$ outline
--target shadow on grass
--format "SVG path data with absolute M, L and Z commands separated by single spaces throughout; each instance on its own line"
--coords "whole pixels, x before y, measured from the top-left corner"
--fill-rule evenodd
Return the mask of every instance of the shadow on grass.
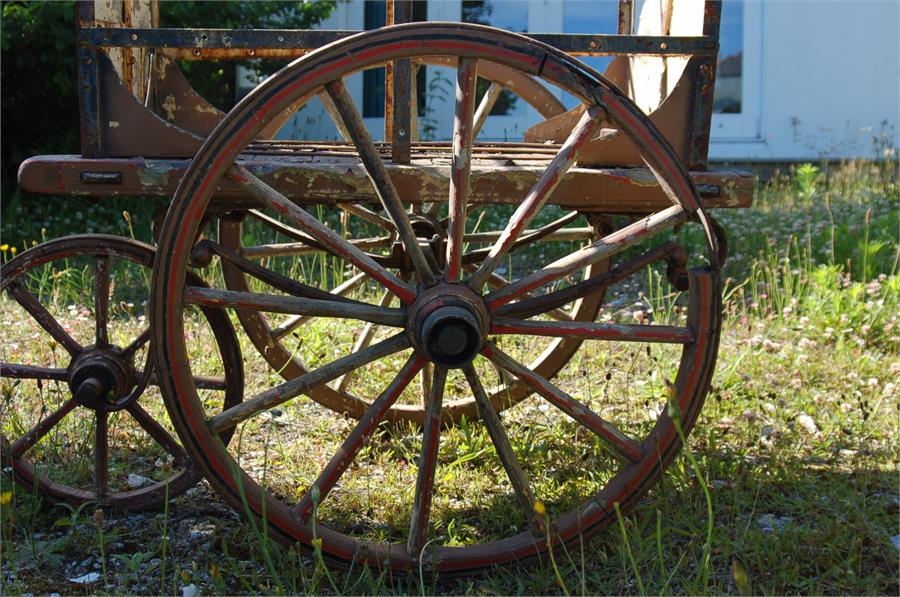
M 704 466 L 713 496 L 715 518 L 709 587 L 698 585 L 707 523 L 704 496 L 694 476 L 679 457 L 656 488 L 624 519 L 625 534 L 647 593 L 739 593 L 733 573 L 736 560 L 756 593 L 895 594 L 897 590 L 898 549 L 890 542 L 897 531 L 897 469 L 866 465 L 874 457 L 855 455 L 855 463 L 838 454 L 833 461 L 744 457 L 728 452 L 696 450 L 695 455 Z M 89 522 L 90 508 L 78 512 L 50 505 L 18 488 L 11 507 L 4 508 L 4 592 L 74 592 L 80 588 L 67 580 L 89 572 L 99 564 L 97 528 Z M 174 500 L 169 508 L 169 569 L 173 571 L 172 588 L 194 582 L 206 593 L 255 592 L 274 585 L 259 563 L 260 549 L 249 530 L 204 486 Z M 462 579 L 417 579 L 369 570 L 334 571 L 337 586 L 359 593 L 479 593 L 554 594 L 562 592 L 547 561 L 501 567 Z M 622 531 L 614 525 L 594 537 L 555 551 L 564 582 L 571 593 L 637 594 L 634 569 L 627 559 Z M 140 577 L 158 575 L 163 513 L 107 515 L 106 550 L 115 582 L 114 593 L 155 593 L 160 587 L 140 583 Z M 483 508 L 455 510 L 438 522 L 438 528 L 446 529 L 452 517 L 478 528 L 484 522 L 523 520 L 510 493 L 500 493 L 485 502 Z M 294 550 L 271 546 L 282 577 L 300 591 L 309 593 L 316 563 Z M 133 573 L 126 563 L 137 558 L 141 563 Z

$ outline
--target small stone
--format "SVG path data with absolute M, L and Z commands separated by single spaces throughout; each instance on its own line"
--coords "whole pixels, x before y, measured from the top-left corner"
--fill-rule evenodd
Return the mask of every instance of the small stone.
M 71 582 L 77 584 L 90 584 L 96 582 L 100 579 L 100 574 L 96 572 L 92 572 L 78 577 L 67 579 Z
M 215 530 L 215 525 L 209 522 L 200 522 L 189 527 L 189 537 L 192 542 L 197 542 L 209 539 L 213 534 Z
M 138 474 L 132 473 L 128 475 L 127 482 L 128 486 L 132 488 L 139 488 L 154 484 L 155 483 L 153 480 Z
M 770 513 L 768 513 L 761 516 L 756 522 L 764 533 L 770 533 L 783 530 L 786 526 L 792 522 L 792 517 L 786 516 L 776 516 Z

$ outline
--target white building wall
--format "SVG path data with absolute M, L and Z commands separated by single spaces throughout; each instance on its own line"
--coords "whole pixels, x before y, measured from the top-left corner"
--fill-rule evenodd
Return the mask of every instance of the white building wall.
M 710 154 L 711 159 L 766 160 L 805 160 L 874 157 L 873 137 L 879 135 L 884 127 L 892 136 L 894 146 L 898 146 L 900 119 L 900 2 L 896 0 L 772 0 L 760 4 L 761 53 L 758 80 L 745 79 L 745 93 L 758 93 L 759 105 L 755 139 L 717 139 L 714 123 Z M 745 38 L 748 46 L 753 42 Z
M 886 130 L 895 148 L 900 144 L 900 0 L 745 0 L 743 95 L 744 115 L 714 115 L 709 155 L 711 160 L 769 160 L 788 161 L 874 157 L 875 147 L 872 139 Z M 282 130 L 282 136 L 312 139 L 337 139 L 338 132 L 315 99 Z M 561 14 L 557 0 L 530 0 L 529 29 L 548 32 L 562 29 Z M 339 2 L 333 15 L 319 26 L 325 29 L 357 29 L 363 26 L 363 2 L 353 1 Z M 458 20 L 461 0 L 435 0 L 428 4 L 429 20 Z M 452 109 L 433 114 L 441 131 L 452 130 Z M 362 97 L 362 77 L 356 76 L 346 81 L 353 96 Z M 382 137 L 383 119 L 365 119 L 374 136 Z M 494 127 L 507 125 L 495 116 L 489 123 Z

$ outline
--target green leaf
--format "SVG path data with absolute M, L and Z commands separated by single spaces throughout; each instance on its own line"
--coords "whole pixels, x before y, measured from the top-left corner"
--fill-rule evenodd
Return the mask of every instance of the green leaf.
M 742 563 L 735 557 L 732 561 L 732 574 L 739 593 L 744 596 L 754 595 L 749 577 Z

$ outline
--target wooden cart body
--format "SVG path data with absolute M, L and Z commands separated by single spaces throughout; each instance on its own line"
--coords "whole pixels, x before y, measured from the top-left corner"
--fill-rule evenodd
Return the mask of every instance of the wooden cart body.
M 172 196 L 190 159 L 225 115 L 198 94 L 177 67 L 177 60 L 280 58 L 298 57 L 325 44 L 351 36 L 357 31 L 245 29 L 229 30 L 159 28 L 155 2 L 98 0 L 78 3 L 78 86 L 80 98 L 82 155 L 78 156 L 37 156 L 23 163 L 19 176 L 22 187 L 30 192 L 95 196 Z M 707 207 L 747 207 L 751 200 L 752 179 L 747 173 L 725 168 L 708 169 L 707 160 L 717 55 L 720 2 L 704 2 L 701 27 L 689 20 L 682 28 L 700 29 L 697 35 L 634 35 L 634 2 L 620 1 L 618 34 L 528 34 L 533 38 L 577 56 L 617 56 L 605 74 L 638 100 L 687 166 Z M 243 163 L 266 182 L 277 184 L 289 197 L 302 202 L 377 201 L 351 146 L 342 143 L 288 142 L 262 139 L 246 152 Z M 516 89 L 531 91 L 546 120 L 525 133 L 526 143 L 477 143 L 472 176 L 472 202 L 517 201 L 514 191 L 533 184 L 579 116 L 566 112 L 556 98 L 519 74 Z M 553 199 L 566 206 L 590 211 L 644 213 L 669 204 L 634 149 L 625 139 L 613 140 L 582 156 Z M 377 145 L 404 201 L 433 201 L 446 197 L 450 143 L 422 143 L 401 132 L 417 129 L 411 105 L 409 60 L 387 68 L 384 144 Z M 388 24 L 405 22 L 410 16 L 410 2 L 389 1 Z M 674 31 L 682 20 L 670 13 L 667 33 Z M 220 190 L 224 196 L 235 196 L 241 191 L 227 184 Z M 498 81 L 509 72 L 495 67 Z

